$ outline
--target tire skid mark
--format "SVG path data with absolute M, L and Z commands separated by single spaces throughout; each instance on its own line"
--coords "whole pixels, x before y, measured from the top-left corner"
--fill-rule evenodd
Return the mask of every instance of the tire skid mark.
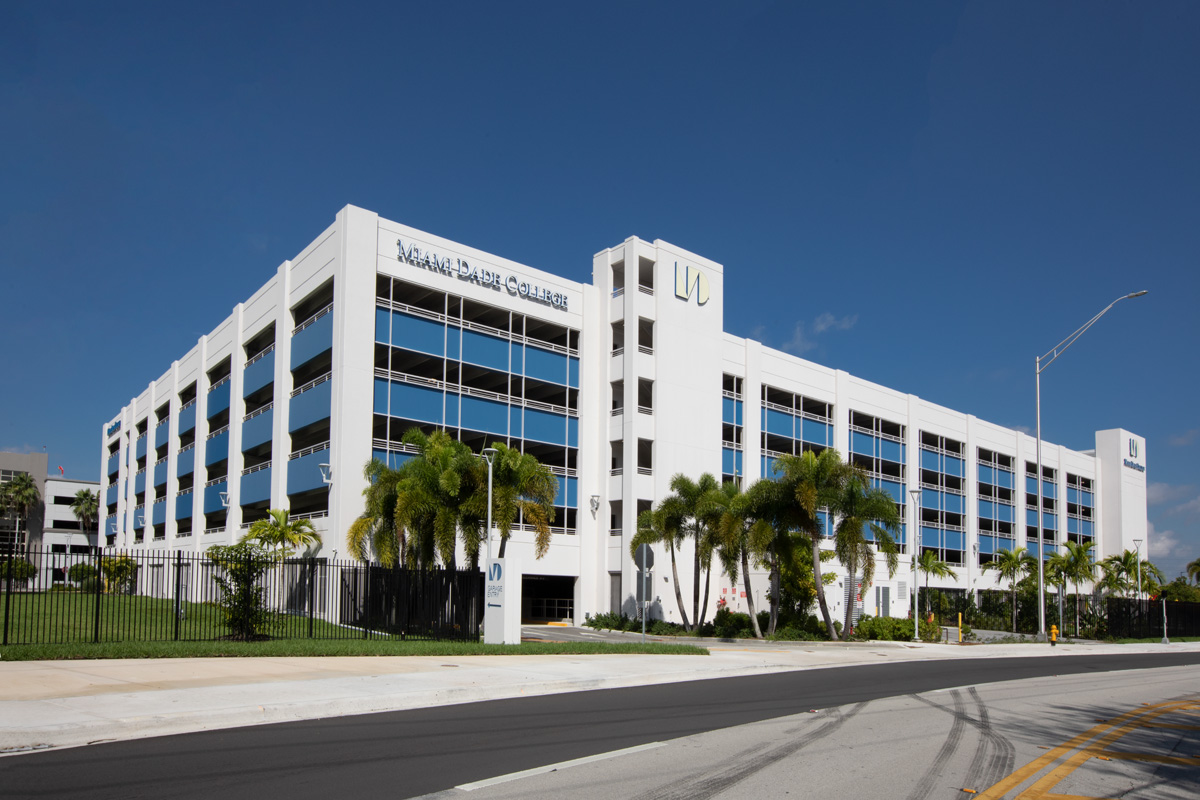
M 1015 747 L 1008 738 L 996 732 L 991 724 L 986 704 L 979 695 L 975 687 L 970 687 L 968 691 L 974 700 L 979 713 L 980 731 L 982 736 L 980 750 L 985 749 L 984 742 L 990 743 L 993 752 L 985 770 L 978 777 L 974 762 L 966 777 L 968 786 L 990 786 L 1012 771 L 1015 764 Z
M 792 755 L 800 750 L 834 732 L 868 705 L 868 701 L 857 704 L 844 713 L 839 709 L 834 709 L 835 716 L 826 723 L 795 740 L 786 742 L 744 761 L 739 756 L 726 766 L 695 777 L 685 782 L 654 790 L 637 796 L 634 800 L 709 800 L 761 770 Z
M 908 796 L 908 800 L 924 800 L 932 790 L 934 783 L 944 770 L 948 760 L 957 749 L 962 738 L 968 717 L 965 713 L 962 696 L 960 690 L 952 690 L 951 695 L 954 701 L 953 723 L 941 748 Z

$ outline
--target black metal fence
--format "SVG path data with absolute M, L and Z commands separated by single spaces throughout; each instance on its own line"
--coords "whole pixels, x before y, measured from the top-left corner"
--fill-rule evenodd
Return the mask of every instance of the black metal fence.
M 1200 603 L 1179 601 L 1143 600 L 1109 597 L 1107 601 L 1107 622 L 1109 635 L 1114 638 L 1151 638 L 1200 636 Z
M 0 552 L 0 610 L 2 617 L 2 644 L 104 642 L 217 641 L 235 634 L 223 605 L 221 583 L 230 573 L 203 553 L 187 551 L 119 551 L 95 549 L 91 554 L 9 548 Z M 249 589 L 264 612 L 261 629 L 272 638 L 352 639 L 430 639 L 479 640 L 482 615 L 483 574 L 476 570 L 414 570 L 357 562 L 307 558 L 270 561 Z

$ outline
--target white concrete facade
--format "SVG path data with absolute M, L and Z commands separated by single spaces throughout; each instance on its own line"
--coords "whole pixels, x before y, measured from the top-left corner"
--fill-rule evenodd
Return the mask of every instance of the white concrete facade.
M 293 259 L 282 263 L 262 287 L 101 427 L 101 520 L 109 543 L 121 547 L 200 549 L 233 541 L 267 508 L 289 508 L 312 517 L 324 538 L 323 555 L 344 549 L 344 532 L 361 512 L 362 467 L 374 455 L 399 453 L 389 419 L 410 420 L 515 442 L 553 452 L 556 473 L 569 489 L 548 556 L 534 559 L 531 533 L 516 531 L 508 552 L 532 574 L 573 579 L 571 616 L 630 607 L 637 573 L 628 549 L 639 507 L 665 498 L 672 475 L 731 474 L 752 482 L 781 448 L 833 447 L 864 464 L 896 496 L 911 529 L 910 489 L 922 487 L 922 525 L 944 553 L 961 556 L 956 579 L 931 585 L 969 591 L 998 587 L 994 574 L 980 569 L 1003 521 L 1013 546 L 1027 546 L 1026 464 L 1035 460 L 1034 438 L 723 332 L 723 266 L 665 242 L 629 239 L 593 256 L 592 284 L 579 283 L 380 218 L 372 212 L 347 205 L 329 228 Z M 1089 532 L 1098 559 L 1141 542 L 1147 556 L 1145 440 L 1122 429 L 1097 432 L 1094 452 L 1042 444 L 1057 542 Z M 907 615 L 912 581 L 906 554 L 895 577 L 880 569 L 862 610 L 872 614 L 886 587 L 891 616 Z M 678 620 L 665 552 L 653 572 L 658 615 Z M 723 596 L 735 610 L 745 606 L 739 590 L 714 570 L 710 608 Z M 691 552 L 679 553 L 683 597 L 691 597 Z M 566 366 L 565 379 L 535 377 L 535 362 Z M 835 613 L 842 613 L 847 592 L 836 584 L 827 592 Z M 422 345 L 403 340 L 410 323 L 430 333 Z M 536 425 L 565 423 L 561 439 L 534 431 Z M 433 398 L 425 410 L 408 412 L 403 404 L 415 397 Z M 981 476 L 1004 464 L 1011 475 L 988 484 Z M 981 509 L 997 502 L 1006 506 L 990 522 Z M 477 344 L 492 355 L 475 359 L 467 350 Z M 474 428 L 468 421 L 487 418 L 493 429 Z

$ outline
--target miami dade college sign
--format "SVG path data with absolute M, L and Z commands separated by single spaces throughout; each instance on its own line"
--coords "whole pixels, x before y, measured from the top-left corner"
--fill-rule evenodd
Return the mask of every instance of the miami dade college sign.
M 500 291 L 506 291 L 511 295 L 568 311 L 568 295 L 526 281 L 513 274 L 506 275 L 490 269 L 471 265 L 464 259 L 443 256 L 431 250 L 422 250 L 411 242 L 406 246 L 401 239 L 397 239 L 398 261 L 448 276 L 455 276 L 462 280 Z
M 1139 444 L 1137 440 L 1133 438 L 1129 438 L 1128 443 L 1128 452 L 1129 458 L 1123 459 L 1123 465 L 1128 468 L 1141 472 L 1146 472 L 1146 467 L 1142 464 L 1140 464 L 1133 460 L 1138 458 L 1139 450 Z

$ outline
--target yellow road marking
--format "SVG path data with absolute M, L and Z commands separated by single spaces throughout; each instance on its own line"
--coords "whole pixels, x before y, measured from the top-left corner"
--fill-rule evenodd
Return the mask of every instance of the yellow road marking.
M 1092 746 L 1080 749 L 1065 761 L 1054 768 L 1021 794 L 1022 800 L 1042 800 L 1049 791 L 1083 763 L 1094 756 L 1103 753 L 1108 745 L 1124 736 L 1131 730 L 1137 728 L 1140 720 L 1126 721 L 1119 726 L 1115 726 L 1095 742 Z M 1151 707 L 1147 709 L 1137 709 L 1136 713 L 1142 714 L 1144 719 L 1151 719 L 1177 709 L 1182 703 L 1174 702 Z
M 1108 743 L 1117 739 L 1146 720 L 1153 719 L 1168 712 L 1190 709 L 1195 701 L 1190 700 L 1184 701 L 1174 701 L 1153 706 L 1135 708 L 1077 735 L 1063 744 L 1051 749 L 1045 754 L 1016 770 L 977 796 L 981 800 L 999 800 L 1009 792 L 1064 756 L 1107 731 L 1098 747 L 1081 750 L 1021 794 L 1023 800 L 1049 800 L 1052 796 L 1049 791 L 1080 764 Z M 1066 771 L 1066 766 L 1074 764 Z
M 1200 757 L 1170 756 L 1129 752 L 1111 751 L 1105 751 L 1105 755 L 1112 759 L 1134 761 L 1141 761 L 1168 764 L 1175 764 L 1187 766 L 1200 766 Z
M 1200 730 L 1200 726 L 1184 725 L 1158 722 L 1143 724 L 1139 727 L 1148 728 L 1182 730 L 1195 731 Z
M 1065 743 L 1050 750 L 1042 756 L 1016 770 L 979 795 L 979 800 L 997 800 L 1047 766 L 1112 726 L 1144 713 L 1146 709 L 1138 708 L 1129 711 L 1107 722 L 1092 728 L 1074 737 Z

